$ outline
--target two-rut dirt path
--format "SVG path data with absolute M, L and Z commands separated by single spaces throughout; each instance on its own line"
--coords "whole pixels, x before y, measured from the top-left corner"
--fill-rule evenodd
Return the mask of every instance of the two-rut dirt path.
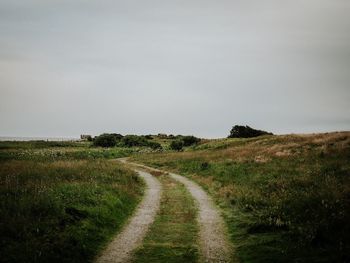
M 98 263 L 121 262 L 131 262 L 132 253 L 142 242 L 150 225 L 153 221 L 159 207 L 161 191 L 161 186 L 157 179 L 145 171 L 150 171 L 165 172 L 160 170 L 138 164 L 128 162 L 124 159 L 121 161 L 130 165 L 145 179 L 147 185 L 147 189 L 143 200 L 130 222 L 112 242 L 97 261 Z M 200 227 L 199 235 L 200 257 L 200 262 L 217 263 L 232 262 L 232 246 L 228 240 L 228 233 L 220 213 L 212 200 L 200 186 L 194 182 L 180 175 L 168 173 L 171 177 L 184 185 L 194 198 L 198 206 L 198 215 L 197 219 Z

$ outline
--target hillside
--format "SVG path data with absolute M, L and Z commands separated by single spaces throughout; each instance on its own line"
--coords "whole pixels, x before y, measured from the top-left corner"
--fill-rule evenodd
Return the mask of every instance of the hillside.
M 302 135 L 265 136 L 249 139 L 230 139 L 208 140 L 183 152 L 158 153 L 143 155 L 139 154 L 134 156 L 134 160 L 154 167 L 178 172 L 196 181 L 209 191 L 223 209 L 225 218 L 230 230 L 231 238 L 236 247 L 237 253 L 242 262 L 284 262 L 288 261 L 309 262 L 344 262 L 350 259 L 349 251 L 350 191 L 350 131 L 333 133 Z

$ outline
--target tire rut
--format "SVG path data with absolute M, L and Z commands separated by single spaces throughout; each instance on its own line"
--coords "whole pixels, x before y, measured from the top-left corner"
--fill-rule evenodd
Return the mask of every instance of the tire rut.
M 185 177 L 177 174 L 170 173 L 169 175 L 174 179 L 185 185 L 185 186 L 197 202 L 199 207 L 198 221 L 200 225 L 200 241 L 201 261 L 211 263 L 231 262 L 231 258 L 232 248 L 227 237 L 228 236 L 224 222 L 219 212 L 214 203 L 204 190 L 199 185 Z

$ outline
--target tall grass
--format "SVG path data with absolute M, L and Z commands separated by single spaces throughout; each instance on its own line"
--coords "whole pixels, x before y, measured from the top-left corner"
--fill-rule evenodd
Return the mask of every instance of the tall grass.
M 213 141 L 195 147 L 190 151 L 181 153 L 153 154 L 148 156 L 140 155 L 133 157 L 139 161 L 154 166 L 176 171 L 190 177 L 198 182 L 209 191 L 223 208 L 233 241 L 237 247 L 237 253 L 242 262 L 345 262 L 350 259 L 350 226 L 350 177 L 350 133 L 334 133 L 308 136 L 269 136 L 251 139 L 232 139 Z
M 0 141 L 0 149 L 40 149 L 44 148 L 61 147 L 59 148 L 68 147 L 85 147 L 91 145 L 91 143 L 90 142 L 80 141 L 49 141 L 39 140 L 35 140 L 33 141 Z
M 72 148 L 51 148 L 37 149 L 33 148 L 25 149 L 12 149 L 0 150 L 0 162 L 6 160 L 21 160 L 44 161 L 66 160 L 103 159 L 112 159 L 125 157 L 130 155 L 134 152 L 139 151 L 139 148 L 131 148 L 133 149 L 125 148 L 86 148 L 78 147 Z
M 0 232 L 1 239 L 0 252 L 2 262 L 89 262 L 122 225 L 135 208 L 142 193 L 143 184 L 134 173 L 111 161 L 101 160 L 90 161 L 84 160 L 42 161 L 21 160 L 1 161 L 0 172 L 0 211 L 1 215 Z

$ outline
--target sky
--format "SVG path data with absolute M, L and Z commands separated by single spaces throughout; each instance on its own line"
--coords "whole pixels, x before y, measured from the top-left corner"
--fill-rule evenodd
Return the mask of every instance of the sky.
M 322 132 L 350 129 L 350 0 L 340 0 L 141 0 L 0 0 L 0 136 L 78 137 L 81 133 L 95 135 L 105 132 L 115 132 L 125 134 L 154 134 L 158 133 L 187 134 L 211 138 L 227 136 L 232 126 L 237 124 L 246 125 L 280 134 Z

